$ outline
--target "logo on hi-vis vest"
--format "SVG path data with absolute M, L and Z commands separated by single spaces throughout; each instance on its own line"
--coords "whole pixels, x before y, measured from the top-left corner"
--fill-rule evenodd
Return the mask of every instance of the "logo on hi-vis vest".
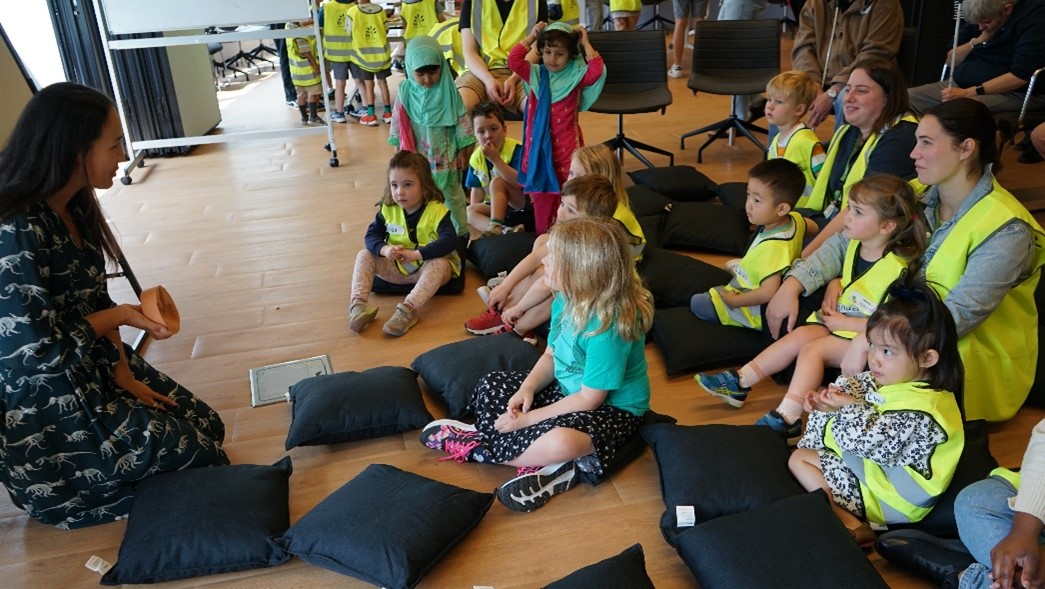
M 379 38 L 378 32 L 378 28 L 373 25 L 367 25 L 365 29 L 365 38 L 369 40 L 375 39 Z
M 424 14 L 415 14 L 412 19 L 411 24 L 413 28 L 418 29 L 424 30 L 428 30 L 427 20 Z

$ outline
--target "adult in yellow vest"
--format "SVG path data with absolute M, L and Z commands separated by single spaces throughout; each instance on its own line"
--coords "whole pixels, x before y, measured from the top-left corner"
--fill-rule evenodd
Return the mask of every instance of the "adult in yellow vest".
M 915 143 L 916 120 L 910 117 L 904 76 L 895 62 L 874 58 L 869 58 L 856 63 L 850 74 L 844 109 L 847 124 L 838 130 L 832 139 L 827 158 L 818 176 L 811 195 L 800 200 L 796 208 L 822 228 L 819 234 L 803 251 L 803 257 L 807 257 L 828 238 L 843 229 L 844 217 L 838 213 L 845 208 L 847 195 L 851 186 L 868 174 L 887 173 L 912 181 L 916 175 L 909 154 Z M 920 192 L 920 186 L 915 186 L 916 193 Z
M 967 418 L 1003 421 L 1013 417 L 1025 400 L 1035 377 L 1038 346 L 1038 311 L 1033 297 L 1045 258 L 1045 241 L 1041 227 L 1018 200 L 998 184 L 991 171 L 999 156 L 995 143 L 996 125 L 990 111 L 980 102 L 964 98 L 945 102 L 928 112 L 918 126 L 919 141 L 912 153 L 920 182 L 931 186 L 925 198 L 925 217 L 933 233 L 923 260 L 923 273 L 939 292 L 954 316 L 960 338 L 959 347 L 965 367 L 965 409 Z
M 435 39 L 439 43 L 444 56 L 458 77 L 468 70 L 464 60 L 461 36 L 459 26 L 459 18 L 455 16 L 436 24 L 428 31 L 427 35 Z
M 519 113 L 524 96 L 521 79 L 507 68 L 507 56 L 511 48 L 523 40 L 538 22 L 548 22 L 548 9 L 546 0 L 465 0 L 460 11 L 460 29 L 463 55 L 468 71 L 457 78 L 456 85 L 468 111 L 480 102 L 489 101 L 501 105 L 508 110 Z

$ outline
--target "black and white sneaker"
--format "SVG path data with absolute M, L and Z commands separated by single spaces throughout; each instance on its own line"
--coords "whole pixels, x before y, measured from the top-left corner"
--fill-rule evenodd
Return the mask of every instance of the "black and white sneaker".
M 575 486 L 578 480 L 576 473 L 575 464 L 573 460 L 565 462 L 546 466 L 535 472 L 520 475 L 506 482 L 498 488 L 497 495 L 500 502 L 513 511 L 524 512 L 532 512 L 543 506 L 552 496 L 566 491 Z

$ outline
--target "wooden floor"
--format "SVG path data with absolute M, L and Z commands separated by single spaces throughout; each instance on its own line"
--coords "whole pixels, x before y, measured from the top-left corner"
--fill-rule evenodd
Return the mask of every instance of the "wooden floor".
M 419 354 L 441 344 L 466 338 L 461 322 L 484 309 L 473 290 L 482 283 L 478 272 L 469 265 L 465 294 L 438 298 L 422 310 L 418 326 L 399 340 L 383 335 L 378 324 L 360 335 L 348 331 L 346 313 L 353 260 L 385 180 L 384 167 L 390 154 L 386 127 L 368 128 L 350 124 L 335 126 L 342 166 L 330 169 L 321 135 L 289 141 L 269 140 L 198 148 L 188 157 L 151 160 L 128 187 L 117 184 L 101 197 L 119 232 L 129 260 L 143 285 L 165 284 L 177 302 L 184 318 L 180 335 L 147 346 L 146 358 L 219 410 L 227 428 L 226 448 L 233 462 L 267 464 L 280 460 L 291 413 L 287 404 L 250 408 L 248 373 L 250 368 L 327 353 L 336 371 L 360 370 L 381 365 L 407 366 Z M 500 589 L 537 587 L 639 542 L 645 549 L 649 573 L 658 589 L 696 587 L 695 579 L 658 531 L 662 509 L 655 462 L 648 452 L 600 487 L 579 486 L 534 514 L 517 514 L 495 504 L 480 525 L 421 582 L 423 588 L 465 588 L 485 584 Z M 291 515 L 294 521 L 371 463 L 385 463 L 451 484 L 488 492 L 515 473 L 507 467 L 436 462 L 437 454 L 420 446 L 415 432 L 362 442 L 292 450 Z M 99 579 L 83 566 L 92 553 L 114 563 L 126 525 L 124 521 L 77 531 L 60 531 L 31 520 L 4 498 L 0 499 L 0 582 L 5 587 L 90 587 Z M 656 348 L 647 347 L 653 410 L 675 416 L 681 424 L 725 423 L 748 424 L 776 405 L 784 390 L 775 384 L 760 384 L 744 409 L 736 410 L 699 392 L 689 376 L 667 379 Z M 726 116 L 728 98 L 690 94 L 683 80 L 669 80 L 675 101 L 666 114 L 629 115 L 624 126 L 631 137 L 674 150 L 681 133 Z M 298 114 L 282 105 L 278 81 L 273 78 L 221 92 L 226 130 L 277 128 L 296 125 Z M 169 583 L 169 587 L 370 587 L 366 584 L 295 560 L 278 567 Z M 743 140 L 731 148 L 721 141 L 707 150 L 700 170 L 719 182 L 741 180 L 760 154 Z M 1045 412 L 1027 409 L 1011 422 L 992 428 L 992 450 L 1005 466 L 1019 463 L 1032 426 Z M 1041 184 L 1041 166 L 1018 165 L 1011 149 L 1004 155 L 1009 167 L 1000 177 L 1009 186 Z M 586 113 L 580 119 L 588 142 L 601 141 L 615 133 L 616 117 Z M 895 569 L 870 552 L 869 557 L 893 587 L 929 587 Z M 398 297 L 374 296 L 381 322 L 389 317 Z M 694 164 L 696 144 L 692 142 L 675 163 Z M 444 416 L 441 406 L 425 396 L 433 415 Z M 129 288 L 114 282 L 113 292 L 126 299 Z M 638 169 L 638 162 L 628 156 L 625 168 Z M 700 256 L 719 264 L 722 257 Z

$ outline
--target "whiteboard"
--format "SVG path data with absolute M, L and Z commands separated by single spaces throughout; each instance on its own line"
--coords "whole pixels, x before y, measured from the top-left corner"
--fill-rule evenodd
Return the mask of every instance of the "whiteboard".
M 101 0 L 110 34 L 127 34 L 198 29 L 214 26 L 234 26 L 252 24 L 266 24 L 310 19 L 310 0 Z

